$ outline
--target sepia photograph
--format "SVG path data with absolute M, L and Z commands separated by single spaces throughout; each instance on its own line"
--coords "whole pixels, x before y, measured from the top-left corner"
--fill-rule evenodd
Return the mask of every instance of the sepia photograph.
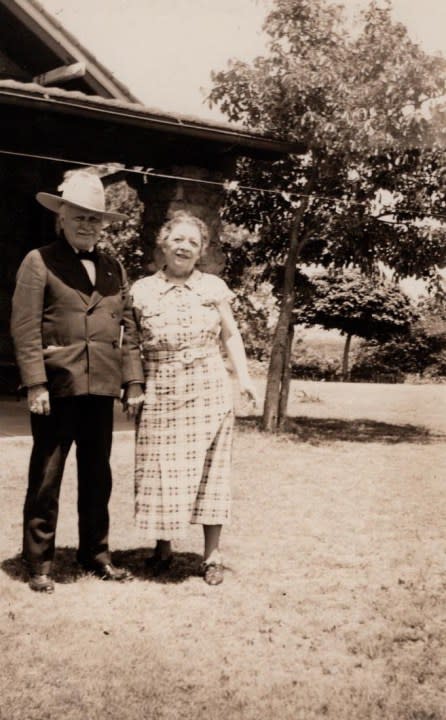
M 0 0 L 0 654 L 0 720 L 446 720 L 446 2 L 435 0 Z

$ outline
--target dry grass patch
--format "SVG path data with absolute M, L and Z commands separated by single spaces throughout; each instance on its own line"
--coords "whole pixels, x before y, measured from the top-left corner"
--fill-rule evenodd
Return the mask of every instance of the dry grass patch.
M 114 450 L 115 485 L 112 503 L 112 539 L 116 561 L 128 564 L 138 577 L 131 585 L 119 586 L 79 576 L 74 561 L 76 534 L 74 466 L 71 458 L 64 484 L 58 537 L 57 588 L 53 596 L 36 596 L 26 587 L 17 558 L 29 439 L 2 440 L 3 476 L 1 485 L 2 559 L 0 578 L 1 650 L 4 670 L 0 682 L 2 720 L 110 720 L 201 718 L 241 720 L 316 720 L 443 720 L 446 677 L 445 569 L 446 503 L 444 491 L 446 445 L 428 433 L 443 431 L 437 413 L 420 406 L 420 414 L 426 421 L 417 425 L 415 412 L 387 442 L 379 432 L 365 443 L 344 439 L 359 417 L 394 428 L 395 422 L 389 397 L 384 412 L 371 405 L 369 419 L 364 411 L 364 397 L 346 413 L 332 411 L 334 402 L 320 385 L 321 402 L 292 409 L 320 421 L 317 443 L 291 432 L 274 438 L 261 433 L 251 422 L 239 423 L 234 450 L 234 518 L 223 539 L 228 570 L 222 587 L 208 588 L 197 574 L 201 550 L 200 529 L 192 527 L 187 542 L 177 547 L 171 578 L 159 582 L 144 576 L 141 562 L 147 550 L 132 529 L 132 440 L 129 434 L 116 435 Z M 332 418 L 348 423 L 332 433 Z M 415 429 L 409 439 L 403 430 L 407 424 Z

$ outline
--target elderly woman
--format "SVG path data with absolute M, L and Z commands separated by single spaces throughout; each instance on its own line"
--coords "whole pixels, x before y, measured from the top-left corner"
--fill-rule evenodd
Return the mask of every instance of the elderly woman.
M 220 352 L 221 340 L 237 376 L 241 392 L 255 401 L 255 390 L 249 376 L 243 343 L 229 305 L 233 294 L 221 278 L 200 271 L 195 267 L 208 246 L 208 228 L 199 218 L 180 210 L 161 228 L 157 240 L 164 257 L 164 267 L 153 275 L 139 280 L 133 285 L 132 294 L 139 325 L 146 380 L 145 400 L 137 423 L 135 488 L 136 492 L 136 523 L 148 541 L 157 541 L 154 553 L 146 562 L 155 575 L 168 571 L 172 557 L 171 542 L 183 538 L 190 523 L 203 524 L 204 549 L 203 576 L 207 584 L 216 585 L 223 581 L 223 567 L 219 544 L 222 526 L 230 519 L 230 467 L 233 421 L 232 387 Z

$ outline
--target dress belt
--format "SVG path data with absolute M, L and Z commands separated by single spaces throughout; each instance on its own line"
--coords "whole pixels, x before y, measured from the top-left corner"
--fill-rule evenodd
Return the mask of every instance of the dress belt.
M 185 365 L 188 365 L 192 363 L 196 360 L 218 355 L 219 351 L 217 347 L 206 347 L 198 348 L 187 348 L 180 350 L 169 351 L 159 350 L 145 350 L 143 354 L 145 360 L 147 361 L 154 360 L 164 362 L 180 362 Z

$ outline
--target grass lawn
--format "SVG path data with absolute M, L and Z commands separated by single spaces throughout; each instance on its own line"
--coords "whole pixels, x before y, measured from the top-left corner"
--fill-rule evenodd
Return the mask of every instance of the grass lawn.
M 187 541 L 177 547 L 170 577 L 154 580 L 144 575 L 142 563 L 148 549 L 132 528 L 133 441 L 131 432 L 115 435 L 111 542 L 116 563 L 127 565 L 137 577 L 132 584 L 116 585 L 80 575 L 74 562 L 76 544 L 75 473 L 71 454 L 63 486 L 57 542 L 56 593 L 44 597 L 28 590 L 17 555 L 20 549 L 21 515 L 30 442 L 27 437 L 1 439 L 0 640 L 0 720 L 174 720 L 189 718 L 216 720 L 444 720 L 446 676 L 446 386 L 368 385 L 293 382 L 287 432 L 273 437 L 259 431 L 255 417 L 239 417 L 234 445 L 233 518 L 222 539 L 227 569 L 224 585 L 208 588 L 198 574 L 201 549 L 201 528 L 192 526 Z

